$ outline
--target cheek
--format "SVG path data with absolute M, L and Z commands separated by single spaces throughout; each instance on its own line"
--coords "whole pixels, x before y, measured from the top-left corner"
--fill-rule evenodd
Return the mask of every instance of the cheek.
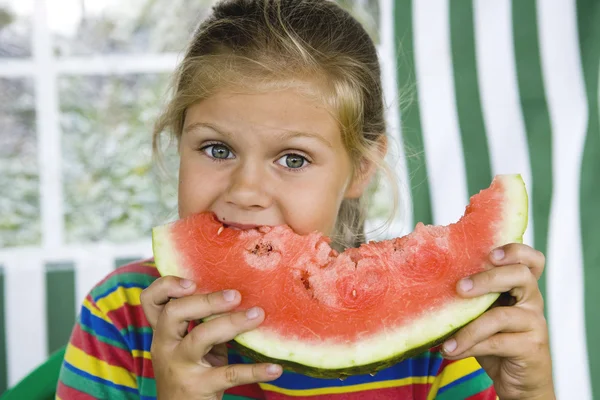
M 293 191 L 288 191 L 285 198 L 286 207 L 284 207 L 287 212 L 285 218 L 288 224 L 297 232 L 301 234 L 307 234 L 315 231 L 319 231 L 326 235 L 331 235 L 335 226 L 337 216 L 343 197 L 345 187 L 344 182 L 333 180 L 322 179 L 325 175 L 321 175 L 322 182 L 318 183 L 314 181 L 308 183 L 302 187 L 296 186 Z
M 190 215 L 207 210 L 210 205 L 210 189 L 212 185 L 210 181 L 210 174 L 197 173 L 198 169 L 194 163 L 184 159 L 181 160 L 179 173 L 178 196 L 178 210 L 180 218 L 184 218 Z

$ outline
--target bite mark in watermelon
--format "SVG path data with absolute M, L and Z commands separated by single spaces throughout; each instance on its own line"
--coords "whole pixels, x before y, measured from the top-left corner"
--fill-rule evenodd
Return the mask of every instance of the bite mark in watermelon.
M 414 231 L 405 237 L 366 244 L 339 254 L 329 246 L 329 239 L 318 233 L 300 236 L 286 226 L 264 227 L 248 230 L 227 229 L 212 213 L 202 213 L 153 229 L 153 246 L 156 265 L 161 275 L 173 275 L 196 281 L 199 293 L 208 293 L 231 288 L 239 290 L 242 296 L 241 310 L 258 305 L 265 310 L 265 321 L 255 330 L 240 335 L 234 340 L 242 350 L 256 360 L 280 363 L 286 368 L 316 377 L 333 377 L 374 372 L 433 347 L 489 308 L 499 295 L 495 293 L 465 300 L 456 294 L 456 284 L 461 279 L 490 267 L 488 257 L 491 250 L 504 244 L 521 241 L 527 225 L 528 201 L 525 186 L 519 174 L 496 176 L 490 187 L 473 196 L 459 222 L 445 226 L 428 226 L 418 223 Z

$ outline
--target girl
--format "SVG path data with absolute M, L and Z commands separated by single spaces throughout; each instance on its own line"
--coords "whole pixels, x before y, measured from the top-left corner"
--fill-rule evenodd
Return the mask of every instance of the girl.
M 174 95 L 154 132 L 154 147 L 158 150 L 160 133 L 169 129 L 179 145 L 179 217 L 210 210 L 230 226 L 244 230 L 259 225 L 287 224 L 300 234 L 318 230 L 334 238 L 337 248 L 357 245 L 363 240 L 364 194 L 373 174 L 383 165 L 386 143 L 380 71 L 375 47 L 361 25 L 333 2 L 322 0 L 226 0 L 215 6 L 212 15 L 198 27 L 176 76 Z M 264 311 L 257 307 L 220 317 L 189 329 L 191 321 L 233 310 L 242 300 L 235 288 L 207 295 L 196 295 L 194 283 L 169 276 L 160 278 L 152 262 L 137 262 L 120 269 L 98 284 L 85 300 L 65 356 L 57 394 L 62 400 L 99 398 L 122 399 L 265 399 L 309 398 L 314 399 L 502 399 L 554 399 L 547 331 L 543 313 L 543 301 L 536 282 L 544 268 L 544 256 L 526 245 L 510 244 L 491 253 L 489 262 L 497 267 L 459 282 L 457 293 L 468 298 L 490 292 L 510 292 L 514 305 L 495 307 L 454 335 L 444 345 L 371 376 L 350 377 L 347 381 L 315 379 L 282 371 L 279 365 L 253 364 L 227 349 L 225 343 L 241 333 L 256 328 L 264 319 Z

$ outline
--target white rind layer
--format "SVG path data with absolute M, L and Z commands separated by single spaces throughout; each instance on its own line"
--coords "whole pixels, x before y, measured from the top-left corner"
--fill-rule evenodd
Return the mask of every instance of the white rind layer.
M 359 342 L 343 344 L 327 342 L 308 342 L 301 340 L 285 339 L 278 335 L 260 328 L 240 335 L 235 338 L 238 343 L 268 357 L 281 360 L 286 360 L 318 369 L 343 369 L 352 367 L 372 364 L 396 357 L 411 350 L 424 346 L 466 324 L 482 313 L 498 298 L 498 294 L 489 294 L 477 298 L 454 302 L 436 310 L 434 314 L 430 314 L 415 320 L 412 324 L 392 329 Z
M 153 228 L 152 233 L 152 244 L 155 263 L 162 277 L 170 275 L 186 278 L 190 278 L 181 275 L 187 269 L 181 267 L 181 263 L 173 245 L 171 244 L 172 242 L 170 230 L 171 224 L 165 225 Z
M 528 197 L 525 185 L 521 175 L 516 174 L 514 175 L 499 175 L 496 177 L 502 184 L 505 190 L 505 206 L 503 211 L 502 226 L 498 231 L 495 245 L 500 246 L 508 243 L 521 242 L 528 223 Z

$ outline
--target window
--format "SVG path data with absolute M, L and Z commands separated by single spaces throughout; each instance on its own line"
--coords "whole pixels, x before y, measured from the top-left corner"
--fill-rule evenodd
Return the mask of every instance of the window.
M 0 185 L 4 192 L 0 200 L 0 248 L 28 246 L 59 247 L 63 245 L 104 241 L 123 243 L 148 238 L 152 226 L 174 216 L 176 210 L 175 177 L 163 177 L 152 160 L 150 140 L 153 122 L 163 102 L 169 75 L 195 26 L 210 10 L 212 0 L 53 0 L 0 0 Z M 348 9 L 360 20 L 379 44 L 379 2 L 375 0 L 339 0 L 340 4 Z

